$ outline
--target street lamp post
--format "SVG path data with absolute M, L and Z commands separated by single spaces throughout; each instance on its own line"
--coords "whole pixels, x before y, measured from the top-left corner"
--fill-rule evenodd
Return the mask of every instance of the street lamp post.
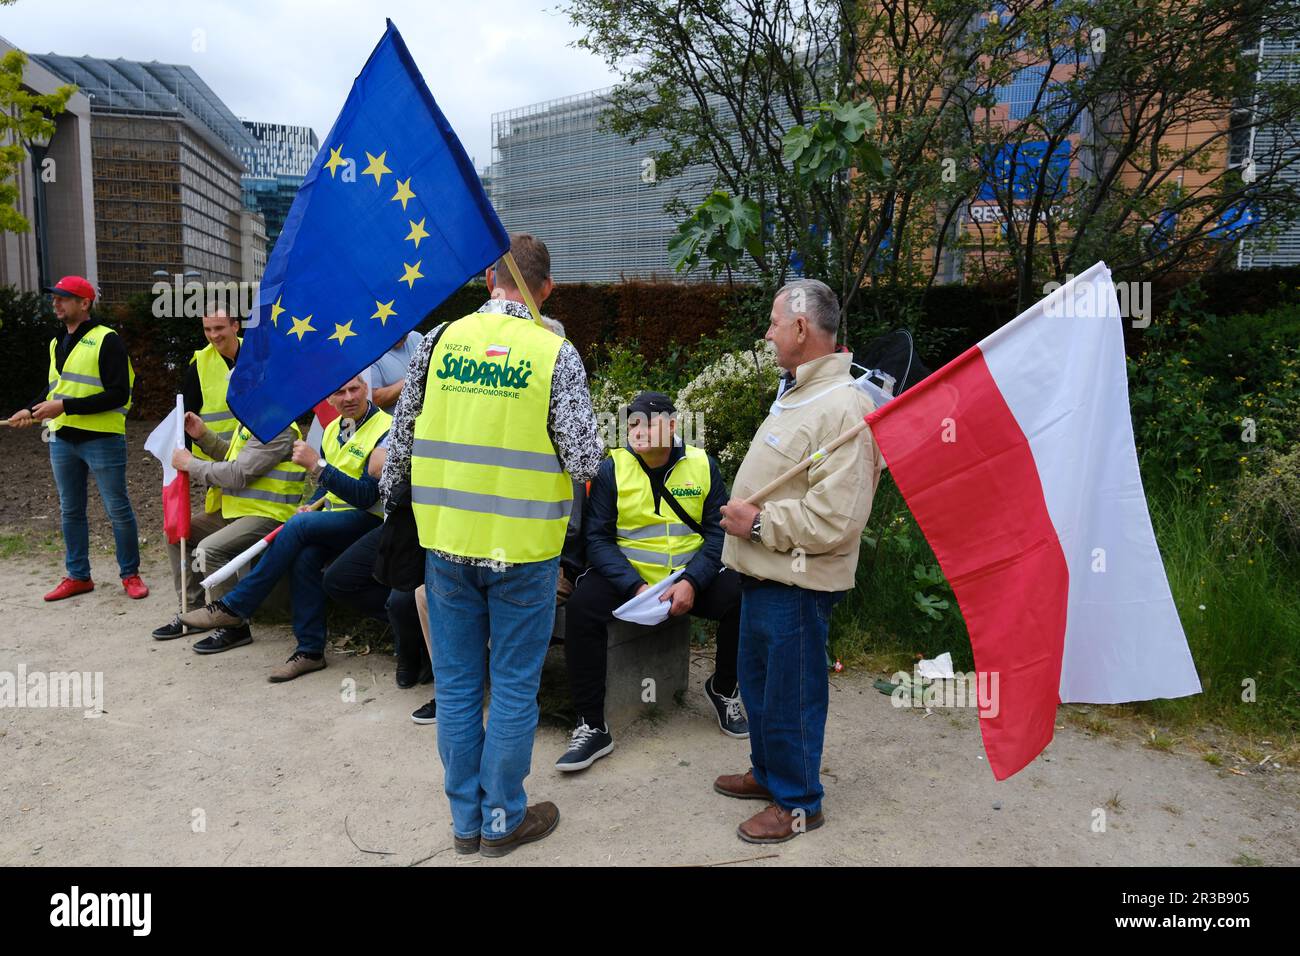
M 44 289 L 50 284 L 48 269 L 49 258 L 48 249 L 48 228 L 45 185 L 42 174 L 42 167 L 49 147 L 50 137 L 38 134 L 28 139 L 27 145 L 32 164 L 34 220 L 33 226 L 36 250 L 38 279 L 37 288 Z

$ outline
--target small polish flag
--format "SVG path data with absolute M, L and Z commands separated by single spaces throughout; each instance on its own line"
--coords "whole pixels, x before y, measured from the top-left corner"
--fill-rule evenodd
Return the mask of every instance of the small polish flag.
M 490 358 L 504 356 L 508 356 L 510 350 L 508 347 L 500 345 L 489 345 L 486 350 L 486 356 Z
M 321 449 L 323 440 L 324 428 L 339 416 L 339 412 L 323 398 L 313 409 L 315 415 L 306 438 L 307 443 L 314 449 Z
M 997 704 L 981 714 L 980 726 L 989 762 L 997 780 L 1008 778 L 1032 761 L 1051 740 L 1059 702 L 1113 703 L 1194 695 L 1202 690 L 1169 587 L 1141 483 L 1131 421 L 1120 309 L 1109 270 L 1099 262 L 926 379 L 868 416 L 871 433 L 954 590 L 970 635 L 977 673 L 999 692 Z
M 172 465 L 172 454 L 175 449 L 183 448 L 185 437 L 183 396 L 177 395 L 175 408 L 163 422 L 146 439 L 145 448 L 159 460 L 163 467 L 163 485 L 162 489 L 164 528 L 169 543 L 175 544 L 190 537 L 191 521 L 189 477 L 187 472 L 177 471 Z

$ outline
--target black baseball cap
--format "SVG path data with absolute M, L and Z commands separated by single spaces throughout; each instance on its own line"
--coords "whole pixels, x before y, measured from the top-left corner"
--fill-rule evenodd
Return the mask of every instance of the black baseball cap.
M 675 415 L 677 410 L 671 399 L 665 393 L 646 391 L 639 394 L 628 404 L 627 411 L 629 415 L 639 413 L 649 417 L 656 415 Z

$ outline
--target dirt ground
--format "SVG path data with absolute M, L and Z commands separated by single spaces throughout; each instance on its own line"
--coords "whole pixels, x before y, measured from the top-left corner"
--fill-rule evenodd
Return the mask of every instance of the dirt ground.
M 19 430 L 0 427 L 0 529 L 58 533 L 59 512 L 58 497 L 41 428 L 33 427 Z M 161 465 L 142 445 L 158 422 L 127 421 L 128 456 L 127 473 L 128 493 L 136 509 L 141 534 L 148 542 L 161 534 Z M 111 543 L 111 529 L 97 492 L 91 490 L 88 510 L 92 539 Z
M 563 776 L 552 767 L 568 739 L 564 728 L 547 723 L 538 730 L 529 795 L 558 803 L 562 820 L 554 836 L 499 860 L 454 856 L 433 728 L 411 724 L 408 713 L 427 699 L 428 688 L 396 689 L 391 656 L 330 654 L 328 669 L 281 686 L 266 682 L 266 673 L 293 649 L 288 627 L 257 624 L 255 644 L 213 657 L 193 655 L 187 641 L 155 642 L 149 635 L 175 608 L 154 503 L 160 471 L 139 447 L 150 426 L 131 424 L 131 493 L 140 513 L 145 578 L 155 590 L 146 601 L 130 602 L 117 586 L 107 523 L 92 493 L 92 561 L 99 588 L 91 594 L 49 606 L 40 597 L 62 574 L 55 491 L 35 432 L 0 434 L 0 527 L 10 543 L 0 561 L 0 672 L 87 671 L 103 674 L 103 716 L 86 719 L 81 708 L 0 708 L 0 865 L 638 865 L 1293 865 L 1300 862 L 1300 774 L 1266 766 L 1235 773 L 1188 752 L 1153 750 L 1127 734 L 1097 736 L 1063 718 L 1055 740 L 1037 761 L 1007 782 L 995 782 L 984 758 L 974 710 L 900 710 L 871 686 L 873 673 L 833 675 L 824 767 L 826 827 L 780 846 L 754 847 L 737 840 L 735 826 L 761 805 L 724 798 L 710 790 L 714 776 L 747 768 L 747 745 L 719 734 L 701 693 L 712 662 L 698 655 L 686 704 L 616 732 L 616 751 L 584 773 Z M 563 666 L 554 648 L 543 683 L 563 693 Z

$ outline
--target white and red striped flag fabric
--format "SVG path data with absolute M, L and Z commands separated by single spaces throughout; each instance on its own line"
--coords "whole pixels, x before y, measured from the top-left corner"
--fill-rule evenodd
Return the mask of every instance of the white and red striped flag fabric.
M 185 434 L 183 397 L 178 394 L 175 408 L 169 415 L 146 439 L 145 448 L 161 462 L 163 469 L 163 483 L 162 492 L 164 523 L 164 531 L 170 543 L 177 544 L 182 538 L 189 539 L 191 531 L 191 515 L 189 477 L 187 472 L 176 470 L 172 465 L 172 453 L 175 449 L 184 447 Z
M 896 482 L 954 590 L 970 635 L 977 673 L 997 674 L 998 702 L 979 721 L 990 767 L 999 781 L 1024 768 L 1051 741 L 1059 702 L 1113 703 L 1191 695 L 1201 689 L 1156 542 L 1140 477 L 1131 421 L 1120 310 L 1108 268 L 1098 263 L 908 391 L 869 415 L 868 424 Z

